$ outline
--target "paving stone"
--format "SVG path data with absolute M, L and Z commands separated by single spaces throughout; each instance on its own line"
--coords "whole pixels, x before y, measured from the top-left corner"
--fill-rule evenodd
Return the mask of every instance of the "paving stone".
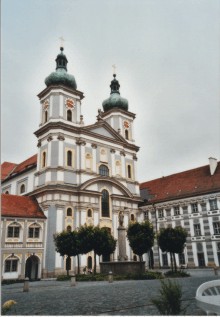
M 158 296 L 160 287 L 160 280 L 138 281 L 114 281 L 113 283 L 103 282 L 77 282 L 76 287 L 71 287 L 69 281 L 61 282 L 51 280 L 43 281 L 30 282 L 30 291 L 26 293 L 23 292 L 23 283 L 7 285 L 2 285 L 2 303 L 10 299 L 14 299 L 17 303 L 6 315 L 62 315 L 66 316 L 71 315 L 103 315 L 112 316 L 116 315 L 139 316 L 143 316 L 158 315 L 158 311 L 151 303 L 151 299 Z M 217 279 L 211 271 L 204 270 L 196 271 L 194 270 L 191 277 L 181 279 L 179 278 L 174 280 L 182 286 L 183 294 L 183 306 L 188 305 L 187 311 L 187 315 L 192 315 L 197 316 L 206 315 L 196 305 L 195 296 L 197 287 L 206 281 Z

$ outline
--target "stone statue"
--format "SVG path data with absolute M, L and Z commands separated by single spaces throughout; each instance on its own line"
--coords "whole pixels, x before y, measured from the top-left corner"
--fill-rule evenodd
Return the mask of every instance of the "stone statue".
M 119 225 L 122 226 L 123 226 L 124 219 L 124 215 L 123 211 L 120 211 L 119 214 Z

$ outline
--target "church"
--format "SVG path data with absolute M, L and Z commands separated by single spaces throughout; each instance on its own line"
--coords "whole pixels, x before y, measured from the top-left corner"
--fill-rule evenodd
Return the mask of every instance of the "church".
M 74 230 L 85 224 L 109 228 L 108 229 L 117 240 L 118 215 L 121 210 L 124 214 L 124 225 L 127 226 L 130 220 L 138 219 L 139 215 L 138 205 L 142 201 L 137 180 L 137 153 L 139 149 L 134 140 L 134 124 L 135 114 L 129 111 L 128 101 L 120 96 L 120 85 L 114 72 L 110 87 L 110 96 L 102 102 L 102 109 L 98 109 L 96 120 L 93 125 L 85 125 L 82 112 L 83 92 L 77 90 L 76 78 L 67 71 L 68 61 L 62 46 L 56 58 L 56 71 L 52 72 L 45 80 L 46 88 L 38 94 L 39 100 L 40 121 L 38 130 L 34 132 L 37 139 L 37 154 L 19 164 L 4 162 L 2 166 L 2 209 L 3 227 L 2 256 L 3 278 L 46 277 L 51 277 L 65 272 L 65 259 L 56 253 L 52 234 L 66 230 Z M 94 256 L 92 252 L 80 257 L 80 267 L 92 267 L 94 262 Z M 132 259 L 133 255 L 127 241 L 126 249 L 128 258 Z M 70 269 L 74 270 L 76 263 L 73 257 Z M 116 249 L 112 259 L 117 260 L 118 250 Z M 22 204 L 20 195 L 22 196 L 24 209 L 22 213 Z M 21 209 L 19 214 L 17 206 Z M 33 212 L 27 212 L 30 208 Z

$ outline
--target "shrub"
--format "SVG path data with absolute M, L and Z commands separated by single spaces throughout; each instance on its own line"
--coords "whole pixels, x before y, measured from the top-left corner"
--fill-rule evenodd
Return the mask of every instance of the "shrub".
M 172 271 L 168 271 L 164 273 L 165 277 L 179 278 L 184 277 L 189 277 L 190 275 L 189 273 L 182 271 L 175 271 L 177 272 Z
M 182 304 L 181 300 L 182 296 L 182 290 L 180 285 L 175 282 L 171 282 L 171 280 L 161 280 L 161 289 L 159 290 L 160 296 L 151 300 L 152 302 L 156 307 L 157 308 L 161 315 L 180 315 L 181 313 L 185 314 L 186 308 L 182 308 Z

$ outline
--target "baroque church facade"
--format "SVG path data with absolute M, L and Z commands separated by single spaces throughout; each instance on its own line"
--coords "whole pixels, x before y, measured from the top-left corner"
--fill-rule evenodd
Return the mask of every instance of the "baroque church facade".
M 67 72 L 67 60 L 62 47 L 56 59 L 56 71 L 50 74 L 45 80 L 46 88 L 39 93 L 41 120 L 38 129 L 35 133 L 37 140 L 38 153 L 32 157 L 18 165 L 6 162 L 2 164 L 2 170 L 5 174 L 2 183 L 2 192 L 10 195 L 22 195 L 36 199 L 44 215 L 47 219 L 45 224 L 42 248 L 43 252 L 23 252 L 22 259 L 19 258 L 18 263 L 25 263 L 30 256 L 35 256 L 35 261 L 39 262 L 37 277 L 45 276 L 49 277 L 59 274 L 65 270 L 65 260 L 55 250 L 53 234 L 64 230 L 73 230 L 84 224 L 105 227 L 117 238 L 118 216 L 120 211 L 124 211 L 124 225 L 127 226 L 130 220 L 138 219 L 138 205 L 141 201 L 139 187 L 137 180 L 137 154 L 139 147 L 135 145 L 134 136 L 134 124 L 135 114 L 128 110 L 128 101 L 120 96 L 120 86 L 115 73 L 110 85 L 110 97 L 102 102 L 103 110 L 99 109 L 96 122 L 90 126 L 84 124 L 81 106 L 84 95 L 77 87 L 75 78 Z M 87 265 L 91 266 L 94 261 L 94 256 L 92 252 L 80 258 L 81 268 Z M 18 237 L 14 236 L 6 237 L 7 242 L 12 245 L 20 239 L 23 231 L 22 224 L 16 224 L 21 229 Z M 132 260 L 133 255 L 127 241 L 127 257 Z M 8 218 L 5 224 L 5 233 L 13 225 Z M 111 260 L 117 260 L 118 250 L 116 250 Z M 72 259 L 71 269 L 75 267 L 75 259 Z M 39 242 L 38 236 L 31 242 Z M 26 273 L 23 267 L 21 277 Z M 14 251 L 13 256 L 16 260 L 16 255 Z M 10 214 L 5 213 L 6 218 Z M 38 224 L 37 218 L 34 223 Z M 4 263 L 2 265 L 4 272 Z M 11 253 L 7 250 L 7 254 Z

